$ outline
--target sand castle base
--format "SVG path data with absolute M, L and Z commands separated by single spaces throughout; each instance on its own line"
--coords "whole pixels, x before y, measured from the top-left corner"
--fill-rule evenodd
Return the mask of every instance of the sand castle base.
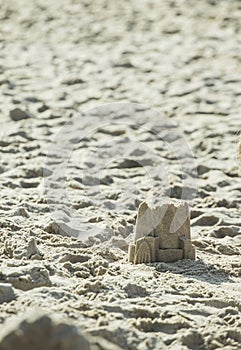
M 129 245 L 128 261 L 136 264 L 140 263 L 161 262 L 172 262 L 183 259 L 195 259 L 195 247 L 191 244 L 190 229 L 190 220 L 188 207 L 186 203 L 181 203 L 178 205 L 172 203 L 166 204 L 153 209 L 148 207 L 147 203 L 142 203 L 139 208 L 138 212 L 135 238 L 135 242 Z

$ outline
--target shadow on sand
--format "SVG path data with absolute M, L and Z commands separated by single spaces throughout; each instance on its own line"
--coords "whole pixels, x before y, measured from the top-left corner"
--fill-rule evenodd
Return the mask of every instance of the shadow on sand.
M 198 258 L 197 260 L 190 260 L 186 259 L 180 260 L 176 262 L 170 263 L 157 262 L 152 264 L 147 265 L 154 266 L 157 272 L 169 272 L 182 275 L 186 277 L 193 278 L 203 282 L 219 285 L 223 283 L 234 283 L 229 274 L 213 265 L 205 263 L 202 259 Z

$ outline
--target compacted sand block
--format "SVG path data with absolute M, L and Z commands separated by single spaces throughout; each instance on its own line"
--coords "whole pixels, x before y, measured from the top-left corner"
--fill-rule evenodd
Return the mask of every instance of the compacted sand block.
M 183 259 L 195 259 L 195 247 L 191 244 L 190 227 L 190 222 L 189 211 L 187 203 L 181 203 L 177 204 L 171 203 L 164 204 L 155 208 L 150 208 L 144 201 L 140 206 L 138 211 L 134 244 L 129 245 L 129 261 L 135 264 L 140 263 L 157 262 L 155 261 L 167 262 L 171 262 Z

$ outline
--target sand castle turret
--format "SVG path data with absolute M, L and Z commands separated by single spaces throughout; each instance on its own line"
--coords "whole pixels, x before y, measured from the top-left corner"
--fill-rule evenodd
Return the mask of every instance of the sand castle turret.
M 140 263 L 159 262 L 173 262 L 182 259 L 195 259 L 195 247 L 191 244 L 190 225 L 190 218 L 188 204 L 183 202 L 177 204 L 171 203 L 164 204 L 154 208 L 150 208 L 144 201 L 140 206 L 138 210 L 135 234 L 134 243 L 130 244 L 129 248 L 128 257 L 129 262 L 136 264 Z

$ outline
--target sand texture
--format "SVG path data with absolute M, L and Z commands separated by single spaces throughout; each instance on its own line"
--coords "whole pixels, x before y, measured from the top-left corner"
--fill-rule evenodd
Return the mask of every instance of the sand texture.
M 241 2 L 232 0 L 209 1 L 109 0 L 0 0 L 0 268 L 0 350 L 38 350 L 37 338 L 41 338 L 46 350 L 157 350 L 164 349 L 187 350 L 241 349 L 241 193 L 240 176 L 236 154 L 241 117 Z M 196 250 L 196 260 L 185 259 L 170 263 L 159 262 L 135 265 L 127 262 L 128 245 L 133 242 L 137 210 L 142 201 L 158 206 L 164 198 L 187 201 L 191 209 L 191 238 Z

